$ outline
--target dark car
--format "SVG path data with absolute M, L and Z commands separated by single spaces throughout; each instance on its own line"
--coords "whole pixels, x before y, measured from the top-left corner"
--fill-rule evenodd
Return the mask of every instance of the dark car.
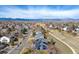
M 0 43 L 0 50 L 3 49 L 8 46 L 8 44 Z
M 0 54 L 4 54 L 8 52 L 6 51 L 0 51 Z

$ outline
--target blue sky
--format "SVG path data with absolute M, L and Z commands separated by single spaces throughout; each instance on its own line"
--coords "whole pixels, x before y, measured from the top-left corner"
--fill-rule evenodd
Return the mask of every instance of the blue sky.
M 21 18 L 34 19 L 50 19 L 59 18 L 63 19 L 64 18 L 68 18 L 79 19 L 79 5 L 0 5 L 0 17 L 3 18 L 1 17 L 8 18 Z

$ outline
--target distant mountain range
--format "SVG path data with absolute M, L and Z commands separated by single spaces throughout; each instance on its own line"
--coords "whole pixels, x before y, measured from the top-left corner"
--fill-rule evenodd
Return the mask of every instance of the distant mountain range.
M 19 18 L 0 18 L 0 21 L 29 21 L 42 22 L 46 22 L 50 21 L 48 22 L 59 21 L 67 21 L 65 22 L 72 21 L 79 21 L 79 19 L 66 18 L 64 19 L 31 19 Z

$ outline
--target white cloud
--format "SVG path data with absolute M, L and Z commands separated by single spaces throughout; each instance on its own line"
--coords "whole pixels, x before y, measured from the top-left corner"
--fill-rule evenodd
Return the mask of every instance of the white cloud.
M 25 10 L 26 9 L 13 8 L 6 8 L 7 12 L 0 12 L 0 17 L 4 17 L 13 18 L 30 18 L 35 19 L 42 18 L 46 18 L 50 19 L 55 18 L 75 18 L 75 17 L 79 18 L 78 16 L 79 14 L 79 9 L 65 10 L 51 10 L 44 8 L 46 9 L 42 8 L 44 9 L 35 9 L 37 10 L 33 9 L 29 9 Z

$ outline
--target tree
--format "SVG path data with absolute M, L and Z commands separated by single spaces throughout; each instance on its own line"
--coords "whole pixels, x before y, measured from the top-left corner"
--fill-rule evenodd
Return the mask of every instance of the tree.
M 33 32 L 33 36 L 37 35 L 35 34 L 37 33 Z
M 74 33 L 71 34 L 74 36 L 76 36 L 78 34 L 74 32 Z
M 11 41 L 11 45 L 14 46 L 14 41 Z
M 24 28 L 20 30 L 22 31 L 21 32 L 24 34 L 26 34 L 27 30 L 28 29 Z
M 18 38 L 15 38 L 14 41 L 18 41 Z

